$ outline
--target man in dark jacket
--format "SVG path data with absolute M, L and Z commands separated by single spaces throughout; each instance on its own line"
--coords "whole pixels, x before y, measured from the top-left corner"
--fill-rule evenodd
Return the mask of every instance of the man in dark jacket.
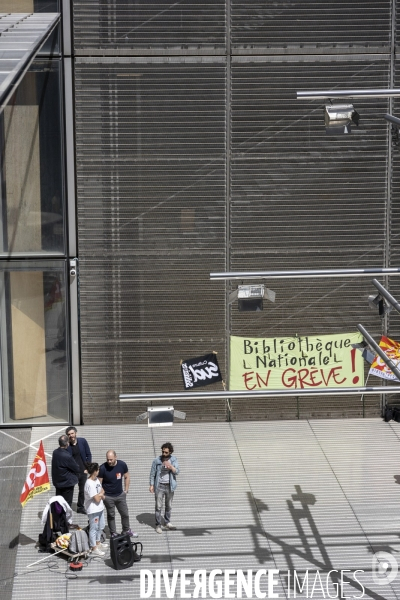
M 66 434 L 68 437 L 69 442 L 68 451 L 74 459 L 80 469 L 79 478 L 79 490 L 77 504 L 77 512 L 80 513 L 87 514 L 84 505 L 84 490 L 87 479 L 87 463 L 92 463 L 92 455 L 88 444 L 85 438 L 77 437 L 77 429 L 73 426 L 71 426 L 66 429 Z
M 52 480 L 56 490 L 56 495 L 61 495 L 71 507 L 73 496 L 74 487 L 78 482 L 80 471 L 78 465 L 68 451 L 68 447 L 69 443 L 67 434 L 59 437 L 59 448 L 53 451 L 52 460 Z

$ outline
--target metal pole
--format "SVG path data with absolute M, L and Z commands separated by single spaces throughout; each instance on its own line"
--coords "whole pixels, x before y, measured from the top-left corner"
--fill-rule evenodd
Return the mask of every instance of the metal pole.
M 47 559 L 55 556 L 60 553 L 65 552 L 66 549 L 67 551 L 67 548 L 64 548 L 43 558 L 27 566 L 26 568 L 29 568 Z
M 229 390 L 225 391 L 203 392 L 136 393 L 119 395 L 120 402 L 168 401 L 169 405 L 174 400 L 178 401 L 183 400 L 196 400 L 227 399 L 231 398 L 236 399 L 291 397 L 341 395 L 356 395 L 365 394 L 369 395 L 382 393 L 382 386 L 375 386 L 367 387 L 363 387 L 331 388 L 311 388 L 301 389 L 297 388 L 270 390 L 244 391 Z M 394 385 L 384 389 L 386 394 L 391 394 L 400 393 L 400 385 Z
M 400 372 L 395 365 L 387 356 L 375 341 L 360 323 L 359 325 L 358 323 L 357 328 L 362 334 L 368 343 L 375 351 L 381 358 L 396 377 L 400 382 Z M 385 393 L 386 395 L 386 388 Z
M 400 119 L 393 116 L 389 114 L 385 114 L 384 117 L 386 120 L 396 125 L 396 126 L 400 126 Z
M 383 286 L 375 279 L 372 280 L 373 285 L 377 288 L 380 293 L 391 305 L 396 311 L 400 313 L 400 304 Z
M 387 275 L 400 275 L 400 268 L 358 268 L 353 269 L 333 269 L 311 270 L 281 271 L 262 271 L 240 272 L 214 273 L 210 273 L 210 280 L 259 279 L 268 278 L 275 279 L 313 278 L 332 277 L 372 276 Z
M 307 91 L 297 92 L 297 100 L 317 100 L 319 99 L 328 100 L 336 98 L 379 98 L 400 97 L 400 89 L 358 89 L 354 90 L 339 90 L 317 91 Z

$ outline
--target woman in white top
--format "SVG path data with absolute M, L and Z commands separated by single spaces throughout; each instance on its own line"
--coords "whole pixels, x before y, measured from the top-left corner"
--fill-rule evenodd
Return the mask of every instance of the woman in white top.
M 98 481 L 99 465 L 96 463 L 90 463 L 87 465 L 88 477 L 84 490 L 85 498 L 85 507 L 89 520 L 89 541 L 93 554 L 100 556 L 106 555 L 103 549 L 109 546 L 101 542 L 101 533 L 105 526 L 104 513 L 104 505 L 103 500 L 105 493 L 99 480 Z

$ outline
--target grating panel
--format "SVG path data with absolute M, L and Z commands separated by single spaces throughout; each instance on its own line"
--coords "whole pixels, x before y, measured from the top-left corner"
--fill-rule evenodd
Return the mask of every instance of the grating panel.
M 231 24 L 232 46 L 236 52 L 251 49 L 263 49 L 264 53 L 283 49 L 288 53 L 299 54 L 313 50 L 320 54 L 326 51 L 349 54 L 356 48 L 361 48 L 365 52 L 388 48 L 390 43 L 392 2 L 388 0 L 346 3 L 341 1 L 328 3 L 323 0 L 308 0 L 265 3 L 252 0 L 232 0 L 232 13 Z
M 360 321 L 378 338 L 382 323 L 365 303 L 372 286 L 367 280 L 356 279 L 271 283 L 278 295 L 276 306 L 266 302 L 263 313 L 241 315 L 233 305 L 230 331 L 225 326 L 225 284 L 208 281 L 209 271 L 234 270 L 388 266 L 388 136 L 382 116 L 390 108 L 386 99 L 356 101 L 361 120 L 350 136 L 327 138 L 323 126 L 323 103 L 296 100 L 296 90 L 390 87 L 392 3 L 388 1 L 328 5 L 314 1 L 262 5 L 255 2 L 186 2 L 165 6 L 155 2 L 73 1 L 76 62 L 76 110 L 82 354 L 84 419 L 99 423 L 106 413 L 114 420 L 130 421 L 135 417 L 131 406 L 120 407 L 116 400 L 119 392 L 181 390 L 178 360 L 217 349 L 224 377 L 227 373 L 225 350 L 229 334 L 260 336 L 315 334 L 353 330 Z M 295 397 L 282 402 L 242 403 L 233 407 L 233 419 L 376 415 L 380 411 L 380 398 L 335 398 L 297 402 Z M 215 403 L 206 414 L 201 405 L 185 404 L 190 419 L 225 419 L 224 403 Z M 396 259 L 396 173 L 392 185 L 393 226 L 392 264 Z M 225 47 L 225 18 L 229 18 L 230 43 Z M 115 58 L 93 58 L 98 54 L 119 56 Z M 397 331 L 393 316 L 389 326 Z
M 232 66 L 232 143 L 230 229 L 231 251 L 231 270 L 285 270 L 385 266 L 385 221 L 387 162 L 387 139 L 381 116 L 387 110 L 388 100 L 357 101 L 356 108 L 361 116 L 359 128 L 354 127 L 351 135 L 328 137 L 325 133 L 322 102 L 296 101 L 296 91 L 303 89 L 324 89 L 362 87 L 384 87 L 388 85 L 388 62 L 378 58 L 370 63 L 355 57 L 336 60 L 320 59 L 235 59 Z M 357 278 L 328 279 L 293 280 L 265 282 L 278 293 L 275 305 L 265 300 L 263 313 L 240 314 L 234 305 L 232 311 L 232 330 L 235 335 L 267 337 L 336 333 L 354 330 L 360 321 L 375 334 L 381 333 L 381 322 L 368 306 L 367 297 L 372 292 L 370 280 Z M 357 397 L 325 398 L 317 400 L 303 400 L 297 410 L 300 417 L 362 415 L 362 405 Z M 260 406 L 260 418 L 282 417 L 292 411 L 294 400 L 286 406 L 272 400 Z M 256 407 L 240 404 L 234 407 L 235 419 L 256 418 Z M 366 401 L 367 413 L 378 414 L 379 400 L 370 398 Z
M 83 386 L 85 418 L 104 419 L 131 419 L 134 412 L 132 406 L 119 407 L 118 394 L 133 391 L 155 391 L 182 389 L 180 360 L 215 350 L 221 353 L 221 365 L 224 370 L 224 289 L 209 283 L 209 272 L 225 264 L 225 110 L 225 64 L 220 62 L 142 60 L 86 62 L 82 59 L 77 65 L 76 82 L 78 209 Z M 209 418 L 225 418 L 224 402 L 212 404 Z M 189 415 L 204 416 L 200 405 L 189 408 Z
M 224 51 L 225 41 L 225 0 L 185 0 L 167 3 L 161 1 L 125 0 L 73 0 L 74 28 L 74 40 L 75 52 L 81 55 L 86 54 L 113 54 L 117 55 L 150 53 L 156 49 L 157 54 L 170 53 L 199 53 L 199 48 L 203 52 L 215 53 Z

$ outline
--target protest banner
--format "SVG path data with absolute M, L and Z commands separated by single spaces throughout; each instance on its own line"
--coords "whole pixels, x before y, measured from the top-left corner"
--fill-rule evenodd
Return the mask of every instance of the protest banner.
M 393 340 L 385 336 L 382 336 L 380 341 L 379 346 L 387 356 L 394 364 L 398 368 L 400 368 L 400 343 Z M 371 365 L 369 373 L 370 374 L 384 379 L 398 381 L 397 377 L 393 373 L 379 355 L 376 355 Z
M 203 386 L 217 382 L 222 381 L 222 376 L 219 367 L 216 354 L 214 353 L 210 353 L 202 356 L 186 360 L 181 363 L 181 371 L 185 390 L 186 389 Z
M 307 336 L 264 338 L 254 338 L 231 336 L 230 343 L 230 390 L 247 390 L 300 388 L 355 387 L 364 386 L 364 363 L 360 352 L 353 348 L 352 344 L 359 344 L 363 338 L 359 332 L 318 336 Z
M 45 456 L 43 442 L 41 441 L 38 451 L 33 461 L 32 465 L 25 482 L 20 497 L 20 502 L 23 506 L 36 495 L 46 491 L 50 489 L 50 485 L 49 478 Z

